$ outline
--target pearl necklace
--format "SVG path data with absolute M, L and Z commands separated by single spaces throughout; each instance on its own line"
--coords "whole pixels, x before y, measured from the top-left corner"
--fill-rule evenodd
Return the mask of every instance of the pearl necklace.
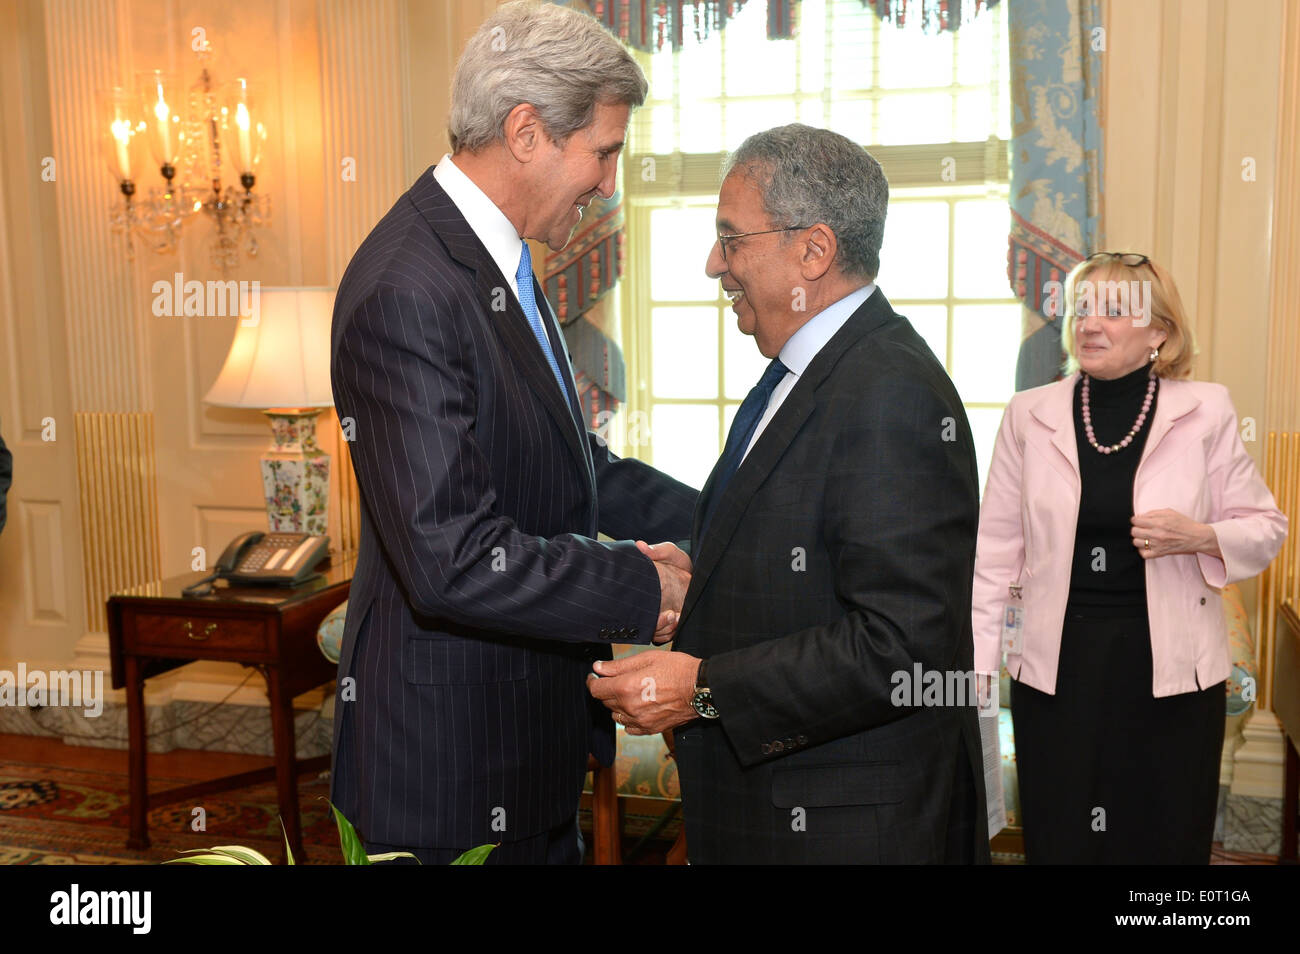
M 1092 447 L 1100 453 L 1108 455 L 1119 451 L 1129 446 L 1140 431 L 1149 412 L 1157 385 L 1157 378 L 1154 374 L 1150 375 L 1147 390 L 1140 413 L 1135 423 L 1126 436 L 1118 443 L 1106 446 L 1098 445 L 1091 421 L 1089 398 L 1089 377 L 1085 372 L 1082 376 L 1081 408 L 1086 436 Z

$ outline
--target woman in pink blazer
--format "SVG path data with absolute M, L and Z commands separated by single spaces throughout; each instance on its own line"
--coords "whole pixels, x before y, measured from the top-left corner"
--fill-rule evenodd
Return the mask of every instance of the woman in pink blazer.
M 1219 587 L 1260 573 L 1280 549 L 1288 524 L 1243 446 L 1232 401 L 1222 385 L 1187 380 L 1194 347 L 1173 278 L 1142 254 L 1097 253 L 1080 264 L 1067 279 L 1063 339 L 1072 373 L 1064 380 L 1014 395 L 1003 417 L 982 501 L 973 595 L 976 670 L 996 675 L 1004 651 L 1012 680 L 1011 702 L 1028 863 L 1208 863 L 1215 819 L 1229 654 Z

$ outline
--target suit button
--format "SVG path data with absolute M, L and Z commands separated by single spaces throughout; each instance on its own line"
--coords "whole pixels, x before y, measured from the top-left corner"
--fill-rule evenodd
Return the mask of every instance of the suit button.
M 1206 601 L 1205 597 L 1201 597 L 1200 600 L 1200 605 L 1205 605 Z
M 638 628 L 630 628 L 627 632 L 628 638 L 632 639 L 636 639 L 638 634 Z
M 796 737 L 796 741 L 799 746 L 807 745 L 808 742 L 807 737 L 801 734 Z
M 762 754 L 766 755 L 772 753 L 772 745 L 768 743 L 762 743 L 760 747 Z
M 780 753 L 785 750 L 782 741 L 778 740 L 772 743 L 772 751 L 776 753 Z

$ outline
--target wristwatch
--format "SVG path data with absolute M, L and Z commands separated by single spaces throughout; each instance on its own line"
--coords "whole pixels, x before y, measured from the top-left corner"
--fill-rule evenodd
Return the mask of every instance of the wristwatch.
M 715 719 L 719 718 L 719 713 L 713 702 L 712 692 L 707 683 L 706 672 L 707 660 L 702 660 L 698 669 L 692 696 L 690 703 L 692 707 L 700 717 L 708 719 Z

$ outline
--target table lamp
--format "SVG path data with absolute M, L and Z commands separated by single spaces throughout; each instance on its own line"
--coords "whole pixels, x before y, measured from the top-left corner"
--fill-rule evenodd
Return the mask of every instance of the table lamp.
M 320 287 L 254 288 L 249 314 L 243 316 L 219 376 L 203 400 L 209 405 L 260 409 L 268 416 L 274 440 L 260 462 L 270 530 L 326 534 L 330 493 L 330 457 L 316 444 L 316 419 L 322 410 L 333 405 L 329 371 L 331 322 L 335 289 Z

